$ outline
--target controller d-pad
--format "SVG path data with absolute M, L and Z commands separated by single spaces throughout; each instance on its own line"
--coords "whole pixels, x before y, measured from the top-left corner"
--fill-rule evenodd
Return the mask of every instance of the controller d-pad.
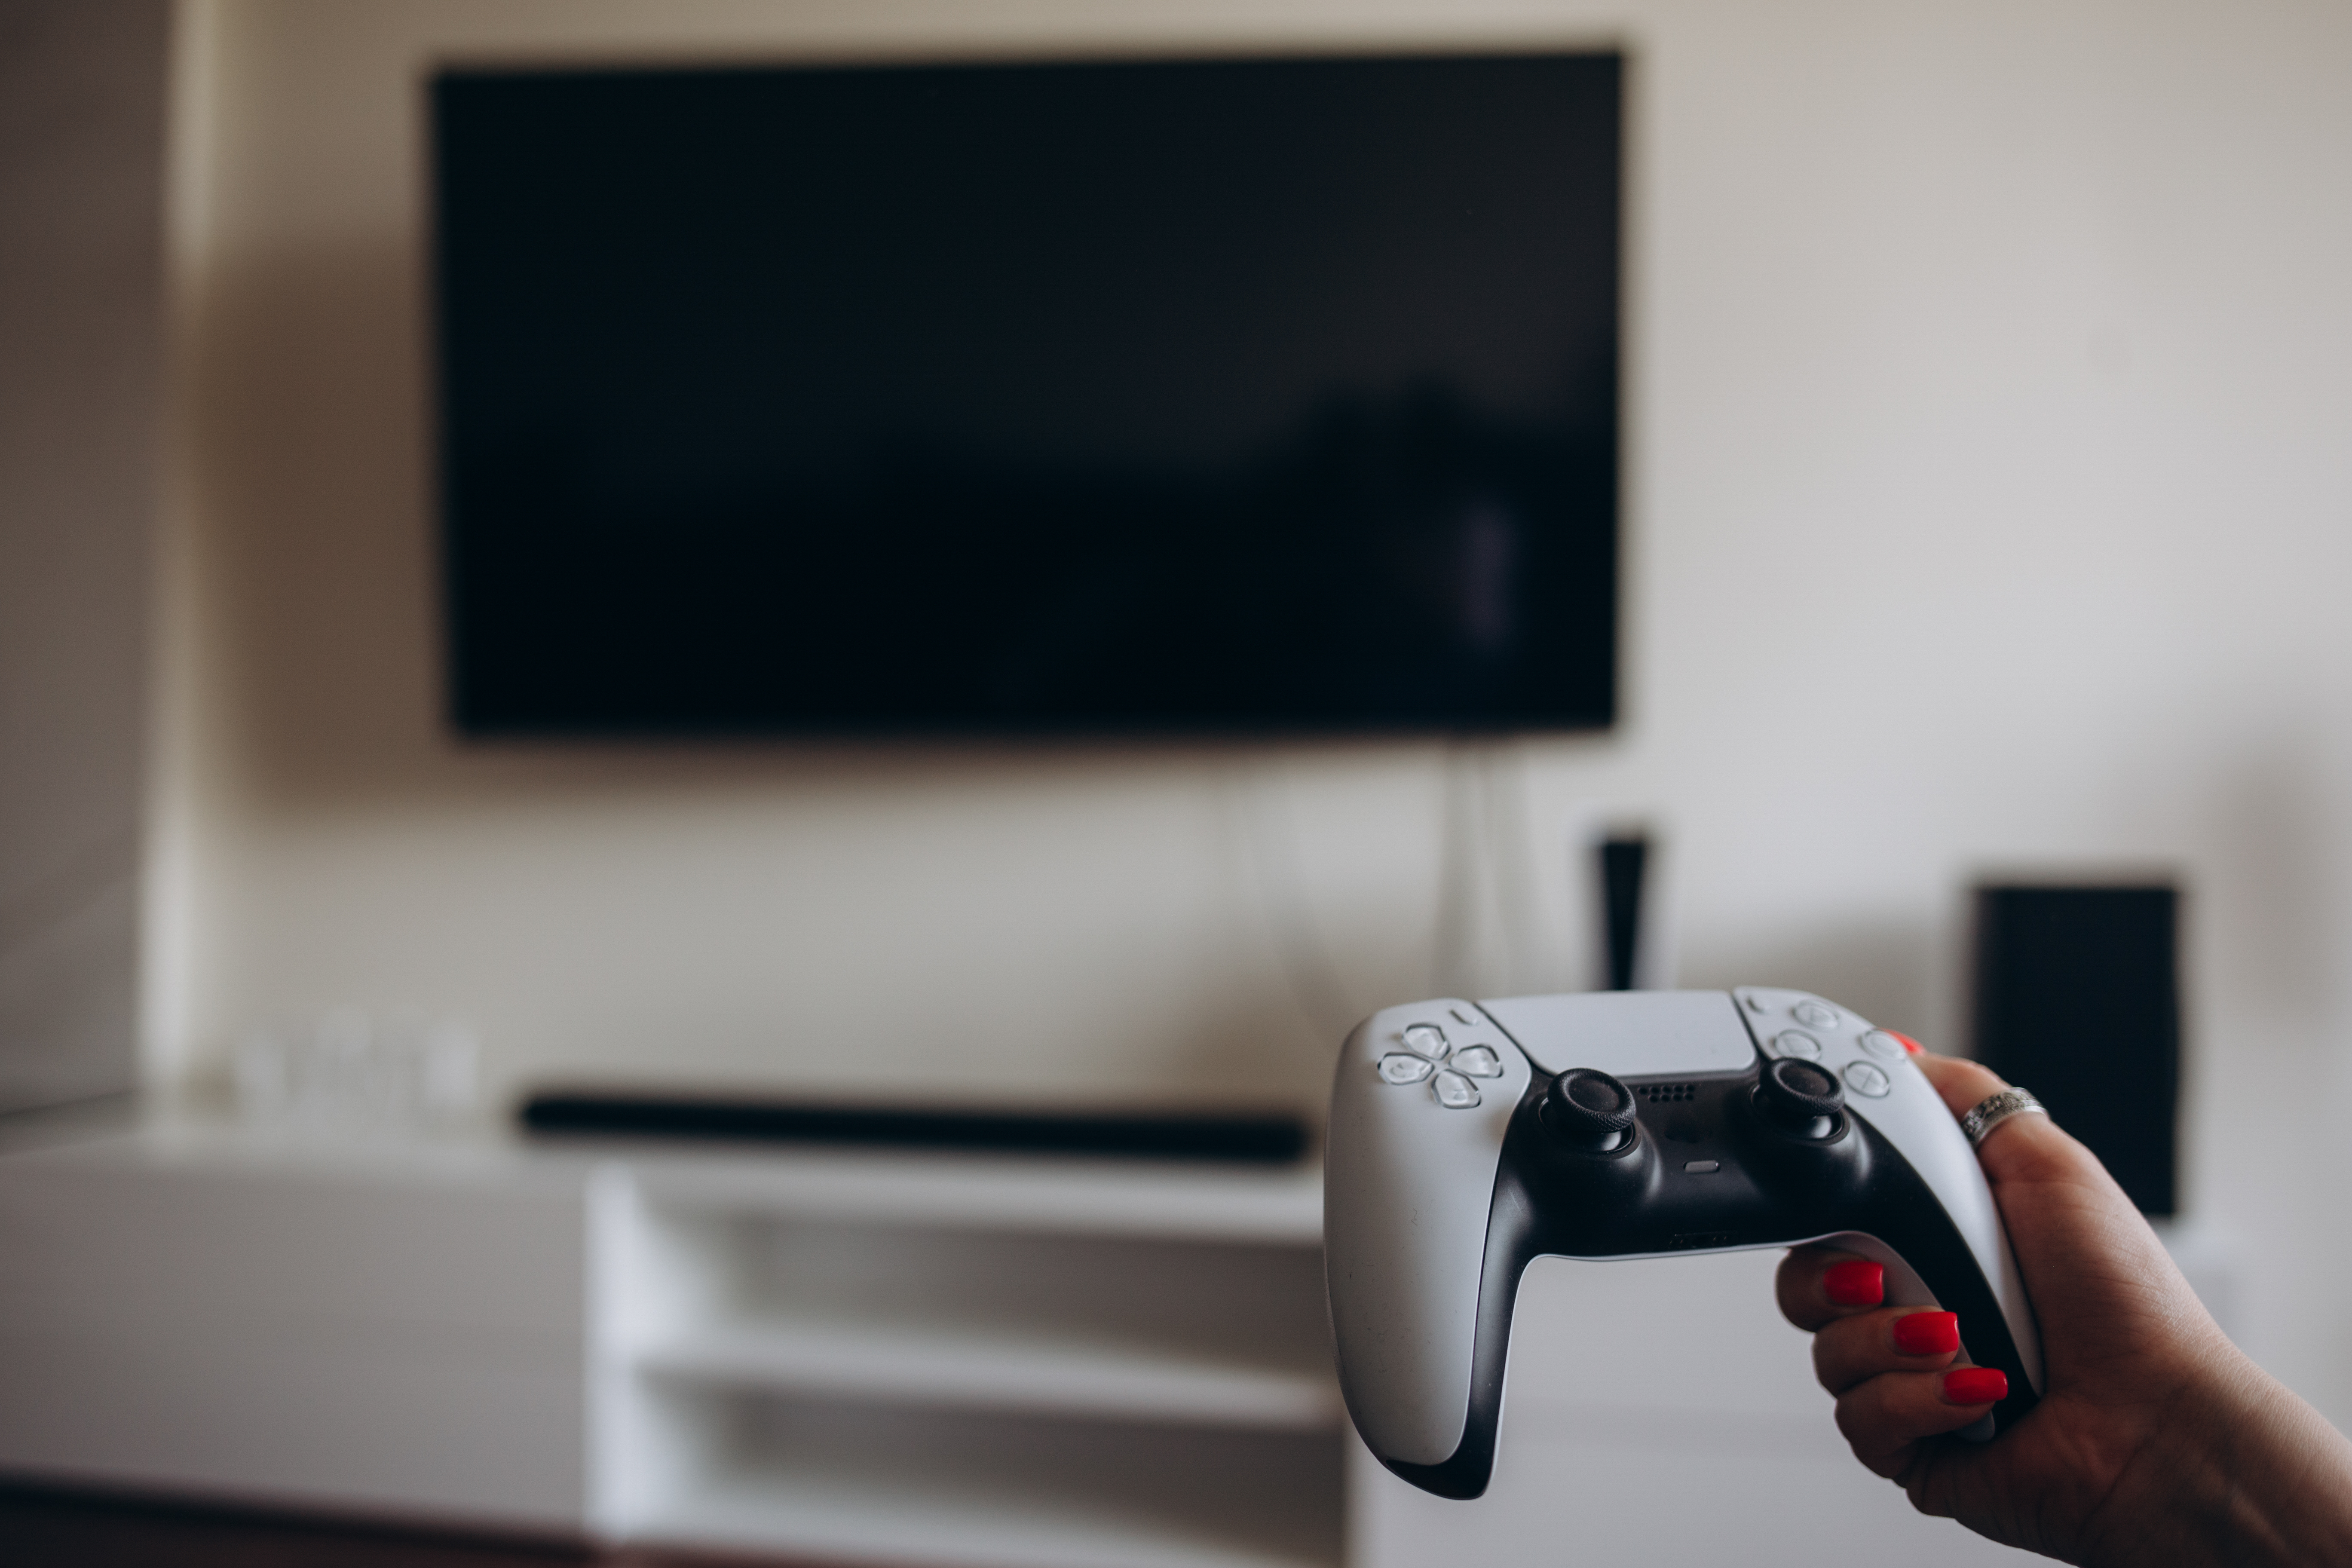
M 1389 1084 L 1401 1086 L 1417 1083 L 1426 1079 L 1434 1069 L 1433 1064 L 1424 1058 L 1406 1053 L 1391 1053 L 1382 1058 L 1379 1065 L 1380 1076 Z
M 1448 1054 L 1450 1047 L 1443 1032 L 1433 1025 L 1416 1024 L 1407 1027 L 1402 1034 L 1403 1042 L 1407 1048 L 1433 1061 L 1443 1061 Z
M 1455 1071 L 1446 1070 L 1437 1072 L 1432 1083 L 1432 1092 L 1440 1104 L 1450 1110 L 1474 1109 L 1481 1103 L 1481 1096 L 1477 1088 L 1469 1079 Z
M 1453 1059 L 1453 1067 L 1461 1073 L 1475 1079 L 1490 1079 L 1501 1077 L 1505 1069 L 1501 1060 L 1494 1050 L 1485 1046 L 1468 1046 L 1458 1050 Z

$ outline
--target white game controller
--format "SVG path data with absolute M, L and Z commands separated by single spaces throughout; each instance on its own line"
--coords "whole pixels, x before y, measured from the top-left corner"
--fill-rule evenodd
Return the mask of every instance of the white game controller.
M 1939 1306 L 1958 1312 L 1967 1360 L 2007 1373 L 2011 1392 L 1967 1437 L 1988 1440 L 2037 1402 L 2043 1374 L 2036 1328 L 1992 1196 L 1967 1138 L 1898 1037 L 1815 995 L 1746 986 L 1727 992 L 1613 992 L 1472 1002 L 1446 999 L 1381 1010 L 1351 1033 L 1338 1065 L 1326 1156 L 1326 1268 L 1343 1394 L 1361 1436 L 1391 1471 L 1442 1497 L 1476 1498 L 1492 1475 L 1515 1294 L 1527 1263 L 1539 1256 L 1609 1259 L 1829 1243 L 1883 1263 L 1889 1305 Z

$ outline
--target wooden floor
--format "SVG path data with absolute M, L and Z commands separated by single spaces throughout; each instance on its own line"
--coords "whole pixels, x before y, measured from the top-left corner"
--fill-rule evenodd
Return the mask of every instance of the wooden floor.
M 106 1497 L 0 1488 L 0 1563 L 8 1568 L 713 1568 L 713 1560 L 636 1552 L 600 1552 L 557 1545 L 351 1526 L 309 1519 Z M 762 1559 L 769 1568 L 818 1568 L 813 1564 Z M 727 1559 L 740 1568 L 751 1559 Z

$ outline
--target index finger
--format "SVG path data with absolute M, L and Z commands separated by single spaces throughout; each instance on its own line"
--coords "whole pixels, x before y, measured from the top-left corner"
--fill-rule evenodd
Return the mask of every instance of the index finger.
M 1840 1319 L 1876 1309 L 1884 1302 L 1884 1267 L 1853 1253 L 1816 1245 L 1805 1245 L 1790 1249 L 1776 1272 L 1776 1300 L 1785 1318 L 1798 1329 L 1811 1332 Z

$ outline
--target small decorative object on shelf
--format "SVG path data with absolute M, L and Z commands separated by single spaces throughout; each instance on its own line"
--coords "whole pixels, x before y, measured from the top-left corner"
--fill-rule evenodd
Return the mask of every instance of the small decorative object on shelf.
M 405 1017 L 377 1018 L 357 1008 L 340 1008 L 299 1029 L 255 1028 L 239 1042 L 234 1060 L 235 1096 L 240 1112 L 249 1122 L 412 1132 L 448 1127 L 469 1117 L 478 1105 L 478 1042 L 471 1027 L 455 1021 L 426 1023 Z

